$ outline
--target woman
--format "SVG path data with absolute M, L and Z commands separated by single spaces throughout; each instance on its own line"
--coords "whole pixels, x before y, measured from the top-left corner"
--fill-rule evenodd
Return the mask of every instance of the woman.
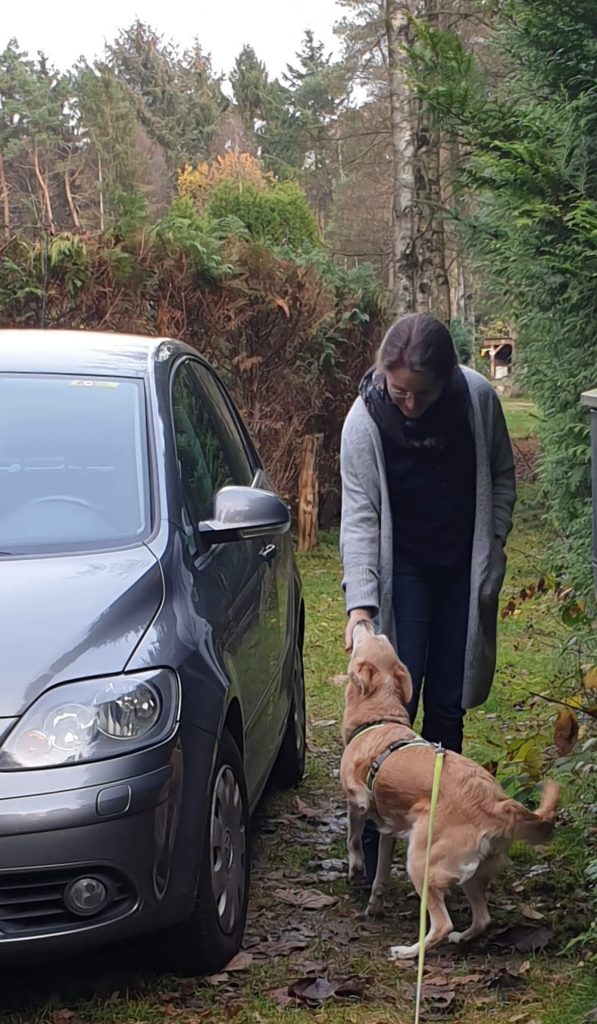
M 498 396 L 486 378 L 466 367 L 460 367 L 450 332 L 441 322 L 427 315 L 411 315 L 398 320 L 388 331 L 379 350 L 376 366 L 365 375 L 343 428 L 341 447 L 342 496 L 341 549 L 348 620 L 345 636 L 346 651 L 351 649 L 354 623 L 365 616 L 376 620 L 381 631 L 391 638 L 412 676 L 414 695 L 408 711 L 414 722 L 422 690 L 423 700 L 422 737 L 461 752 L 465 710 L 486 701 L 495 671 L 498 600 L 506 565 L 504 546 L 511 527 L 516 494 L 512 448 Z M 375 868 L 377 831 L 370 825 L 364 835 L 367 875 L 371 881 Z

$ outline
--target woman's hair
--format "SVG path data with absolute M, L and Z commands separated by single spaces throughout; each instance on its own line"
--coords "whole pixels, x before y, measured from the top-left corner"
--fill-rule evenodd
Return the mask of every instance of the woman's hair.
M 414 371 L 424 371 L 441 380 L 446 380 L 459 361 L 450 332 L 442 322 L 426 314 L 413 314 L 405 316 L 394 323 L 385 335 L 377 355 L 377 367 L 384 372 L 402 366 Z

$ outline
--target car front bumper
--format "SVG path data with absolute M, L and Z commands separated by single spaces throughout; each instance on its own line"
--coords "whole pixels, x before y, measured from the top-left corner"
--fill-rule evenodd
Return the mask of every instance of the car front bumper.
M 70 947 L 111 942 L 180 921 L 191 913 L 203 823 L 203 790 L 207 789 L 212 749 L 211 737 L 192 728 L 191 742 L 181 743 L 181 737 L 158 750 L 130 757 L 119 767 L 130 769 L 120 774 L 116 763 L 69 767 L 42 773 L 10 773 L 13 792 L 20 787 L 30 791 L 0 799 L 0 960 L 30 952 L 49 953 Z M 107 903 L 93 916 L 79 916 L 69 909 L 64 898 L 69 884 L 82 877 L 101 879 L 107 891 Z M 185 788 L 194 791 L 194 812 L 192 819 L 184 810 Z M 58 771 L 63 781 L 89 783 L 76 788 L 56 789 Z M 30 792 L 33 788 L 54 790 L 49 792 Z

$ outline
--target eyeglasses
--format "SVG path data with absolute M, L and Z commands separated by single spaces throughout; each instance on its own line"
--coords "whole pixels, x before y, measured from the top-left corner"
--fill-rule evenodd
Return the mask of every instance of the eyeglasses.
M 392 396 L 402 399 L 413 399 L 421 396 L 413 392 L 397 388 L 392 388 L 391 391 Z
M 431 391 L 412 392 L 398 388 L 390 388 L 389 386 L 388 390 L 392 398 L 411 400 L 421 400 L 423 401 L 435 398 L 441 391 L 441 386 Z

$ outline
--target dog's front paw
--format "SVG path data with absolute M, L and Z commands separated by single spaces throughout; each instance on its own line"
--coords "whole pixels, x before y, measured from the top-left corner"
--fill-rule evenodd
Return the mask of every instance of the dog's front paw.
M 350 854 L 349 859 L 348 878 L 350 883 L 354 883 L 354 884 L 362 882 L 364 875 L 364 859 L 362 855 Z
M 372 918 L 381 918 L 384 916 L 383 899 L 370 899 L 366 908 L 366 916 Z
M 391 946 L 389 952 L 389 956 L 391 960 L 402 959 L 412 959 L 416 957 L 418 953 L 419 944 L 417 943 L 410 946 Z

